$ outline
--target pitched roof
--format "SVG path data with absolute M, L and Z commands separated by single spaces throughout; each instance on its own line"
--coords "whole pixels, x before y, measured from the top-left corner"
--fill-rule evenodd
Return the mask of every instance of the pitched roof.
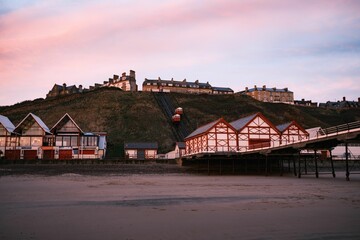
M 44 132 L 51 134 L 50 130 L 49 129 L 46 125 L 39 117 L 32 113 L 29 113 L 16 127 L 14 131 L 18 130 L 18 128 L 19 128 L 28 121 L 30 121 L 29 119 L 31 118 L 42 128 Z
M 282 132 L 288 128 L 293 122 L 290 122 L 286 123 L 276 126 L 277 129 L 281 132 Z
M 221 120 L 221 118 L 217 120 L 207 124 L 198 128 L 185 138 L 185 139 L 190 138 L 197 135 L 204 133 L 211 129 L 217 122 Z
M 260 91 L 277 92 L 287 92 L 292 93 L 292 91 L 290 91 L 286 88 L 282 89 L 272 88 L 265 88 L 260 87 L 256 88 L 252 88 L 242 92 L 247 92 L 245 91 L 249 92 Z
M 230 88 L 226 87 L 212 87 L 213 90 L 217 91 L 232 92 L 234 91 Z
M 11 133 L 12 132 L 14 131 L 15 127 L 13 124 L 6 116 L 0 115 L 0 124 L 3 125 L 3 126 L 7 131 Z
M 249 123 L 252 119 L 256 117 L 259 113 L 257 113 L 243 118 L 241 118 L 230 123 L 230 125 L 236 129 L 237 131 L 241 129 Z
M 65 113 L 63 117 L 51 128 L 51 132 L 54 133 L 56 129 L 56 128 L 60 126 L 60 129 L 65 123 L 66 125 L 67 120 L 68 120 L 72 121 L 77 128 L 78 128 L 81 133 L 83 133 L 83 132 L 79 126 L 77 124 L 71 117 L 68 113 Z
M 158 149 L 158 143 L 156 142 L 133 142 L 131 143 L 125 143 L 124 145 L 124 149 Z
M 185 142 L 178 142 L 176 143 L 180 150 L 181 149 L 185 149 L 186 147 Z
M 148 79 L 146 78 L 143 83 L 143 85 L 146 85 L 148 83 L 161 83 L 172 84 L 176 84 L 180 86 L 187 87 L 193 86 L 197 86 L 200 88 L 211 88 L 211 85 L 207 82 L 208 83 L 203 83 L 196 81 L 197 82 L 179 81 L 171 80 L 153 79 Z

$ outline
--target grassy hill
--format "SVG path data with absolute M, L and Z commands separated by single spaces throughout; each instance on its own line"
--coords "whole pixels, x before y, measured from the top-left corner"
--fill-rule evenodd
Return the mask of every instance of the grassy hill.
M 10 106 L 0 107 L 0 114 L 8 117 L 16 125 L 30 112 L 37 115 L 51 128 L 65 113 L 69 113 L 72 117 L 84 131 L 106 131 L 108 135 L 109 156 L 123 156 L 123 142 L 136 141 L 158 141 L 160 152 L 166 152 L 173 149 L 175 138 L 172 133 L 170 123 L 163 114 L 152 94 L 147 92 L 124 92 L 115 88 L 103 88 L 94 91 L 81 94 L 76 94 L 49 99 L 39 99 L 32 101 L 28 101 Z M 230 121 L 258 112 L 262 113 L 277 125 L 294 119 L 306 128 L 319 126 L 324 127 L 360 120 L 360 109 L 337 110 L 303 107 L 280 104 L 263 103 L 246 96 L 236 94 L 227 96 L 211 95 L 194 95 L 171 93 L 170 97 L 174 104 L 181 106 L 189 119 L 191 131 L 202 125 L 222 117 Z

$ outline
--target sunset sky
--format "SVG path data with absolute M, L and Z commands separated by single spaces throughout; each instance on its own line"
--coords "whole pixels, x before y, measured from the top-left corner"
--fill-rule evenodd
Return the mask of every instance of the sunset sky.
M 137 84 L 141 87 L 144 78 L 156 78 L 194 81 L 209 82 L 214 86 L 230 87 L 236 92 L 255 85 L 282 88 L 287 87 L 294 92 L 295 99 L 310 99 L 317 102 L 341 100 L 344 95 L 349 100 L 357 100 L 360 95 L 360 1 L 356 0 L 193 0 L 53 0 L 0 0 L 0 105 L 10 105 L 26 100 L 45 97 L 54 84 L 82 85 L 87 88 L 95 83 L 101 83 L 116 74 L 132 69 L 136 71 Z

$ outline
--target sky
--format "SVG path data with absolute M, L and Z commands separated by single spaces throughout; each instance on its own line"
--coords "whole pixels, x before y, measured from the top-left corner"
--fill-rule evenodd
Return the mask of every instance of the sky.
M 27 100 L 45 97 L 54 84 L 81 85 L 87 88 L 96 83 L 101 83 L 116 74 L 135 69 L 137 83 L 140 89 L 145 78 L 154 79 L 167 79 L 208 82 L 213 86 L 231 88 L 236 92 L 255 85 L 282 88 L 286 87 L 293 91 L 295 99 L 305 99 L 317 102 L 336 101 L 344 98 L 357 101 L 360 96 L 360 1 L 354 0 L 153 0 L 0 0 L 0 106 L 10 105 Z

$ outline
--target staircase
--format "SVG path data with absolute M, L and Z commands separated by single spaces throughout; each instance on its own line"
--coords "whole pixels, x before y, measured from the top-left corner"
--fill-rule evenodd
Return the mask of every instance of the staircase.
M 168 93 L 161 92 L 157 93 L 153 93 L 153 95 L 160 108 L 161 108 L 163 113 L 167 119 L 172 132 L 177 142 L 183 142 L 185 137 L 189 135 L 189 131 L 188 128 L 189 124 L 189 120 L 185 114 L 183 113 L 181 116 L 181 121 L 178 123 L 173 123 L 172 120 L 172 116 L 174 115 L 176 107 L 180 107 L 176 100 L 171 101 L 170 94 Z M 175 101 L 175 106 L 174 104 Z

